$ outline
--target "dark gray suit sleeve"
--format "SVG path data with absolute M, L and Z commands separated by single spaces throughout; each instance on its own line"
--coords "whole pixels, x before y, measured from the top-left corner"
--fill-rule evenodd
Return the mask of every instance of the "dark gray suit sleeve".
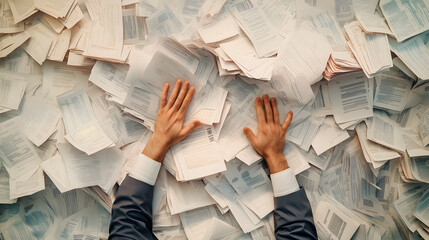
M 112 208 L 112 216 L 109 228 L 109 240 L 126 239 L 157 239 L 152 233 L 152 209 L 153 193 L 154 187 L 146 183 L 133 178 L 129 176 L 127 176 L 120 186 Z
M 301 187 L 299 191 L 283 196 L 274 198 L 275 208 L 274 212 L 275 232 L 276 239 L 317 239 L 317 234 L 312 215 L 311 206 L 309 202 L 304 189 Z

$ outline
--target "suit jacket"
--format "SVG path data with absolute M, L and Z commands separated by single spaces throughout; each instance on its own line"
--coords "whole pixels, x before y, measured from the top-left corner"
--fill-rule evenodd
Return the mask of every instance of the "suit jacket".
M 152 207 L 153 191 L 154 187 L 146 183 L 127 176 L 119 188 L 112 210 L 112 216 L 109 229 L 109 240 L 130 239 L 156 239 L 152 232 Z M 316 229 L 314 225 L 312 213 L 310 204 L 303 188 L 298 191 L 288 195 L 274 198 L 275 206 L 274 214 L 275 228 L 275 235 L 277 239 L 317 239 Z
M 146 239 L 157 239 L 152 232 L 152 204 L 154 187 L 146 183 L 133 178 L 129 176 L 127 176 L 119 188 L 112 209 L 112 216 L 109 228 L 109 240 L 116 240 L 137 239 L 141 240 Z
M 274 213 L 275 233 L 276 239 L 317 239 L 317 233 L 315 228 L 311 206 L 306 195 L 305 190 L 301 187 L 299 191 L 283 196 L 274 198 L 275 208 Z

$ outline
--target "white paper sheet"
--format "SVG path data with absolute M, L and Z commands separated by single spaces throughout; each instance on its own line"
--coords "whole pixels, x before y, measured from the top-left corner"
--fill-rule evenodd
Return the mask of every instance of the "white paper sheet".
M 25 136 L 25 135 L 20 132 L 20 128 L 17 119 L 12 118 L 12 119 L 5 121 L 0 124 L 0 157 L 2 158 L 2 162 L 9 174 L 11 180 L 14 180 L 18 178 L 23 181 L 28 180 L 37 170 L 41 162 L 39 155 L 35 151 L 34 147 Z
M 330 81 L 328 85 L 329 95 L 335 120 L 338 123 L 342 123 L 365 118 L 373 116 L 372 110 L 373 106 L 373 80 L 367 78 L 361 73 L 354 73 L 349 75 L 339 77 Z
M 76 147 L 88 154 L 92 154 L 112 145 L 113 143 L 103 131 L 97 122 L 93 113 L 89 99 L 85 91 L 82 87 L 75 87 L 75 88 L 57 97 L 57 101 L 62 114 L 67 136 L 66 134 L 66 139 Z

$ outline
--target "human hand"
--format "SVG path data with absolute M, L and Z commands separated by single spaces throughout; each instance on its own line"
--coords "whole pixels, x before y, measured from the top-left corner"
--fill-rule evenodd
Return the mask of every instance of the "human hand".
M 182 80 L 178 79 L 167 103 L 167 98 L 169 86 L 168 82 L 165 84 L 161 95 L 159 109 L 154 128 L 154 132 L 147 144 L 142 153 L 147 156 L 161 163 L 167 151 L 170 147 L 184 139 L 196 128 L 202 123 L 196 120 L 183 127 L 183 123 L 185 118 L 186 111 L 189 105 L 195 91 L 194 87 L 192 87 L 188 90 L 189 86 L 189 82 L 186 81 L 181 88 Z
M 292 119 L 293 113 L 290 111 L 282 124 L 280 124 L 278 108 L 277 107 L 276 99 L 274 98 L 269 99 L 268 95 L 263 95 L 263 105 L 260 97 L 255 98 L 255 104 L 258 123 L 258 130 L 257 137 L 247 126 L 243 130 L 246 136 L 256 151 L 267 161 L 271 174 L 279 172 L 289 168 L 285 157 L 283 153 L 283 149 L 285 145 L 285 135 Z

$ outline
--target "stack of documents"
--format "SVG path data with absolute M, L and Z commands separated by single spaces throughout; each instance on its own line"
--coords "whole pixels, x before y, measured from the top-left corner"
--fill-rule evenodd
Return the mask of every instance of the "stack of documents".
M 354 22 L 347 23 L 344 27 L 347 34 L 348 42 L 350 48 L 353 52 L 356 58 L 361 66 L 367 77 L 372 77 L 376 74 L 386 70 L 393 66 L 387 35 L 380 33 L 365 33 L 363 29 L 359 26 L 358 22 L 354 21 Z
M 254 99 L 266 93 L 276 98 L 281 122 L 291 110 L 294 116 L 288 130 L 283 152 L 300 185 L 304 188 L 312 206 L 318 235 L 322 239 L 429 239 L 428 199 L 429 193 L 429 7 L 428 1 L 394 0 L 340 0 L 287 1 L 277 0 L 197 0 L 0 0 L 0 223 L 0 235 L 5 239 L 107 239 L 111 208 L 118 188 L 134 166 L 154 130 L 161 92 L 166 81 L 173 87 L 178 77 L 196 88 L 183 124 L 198 120 L 203 124 L 167 152 L 154 188 L 153 213 L 153 232 L 160 239 L 274 239 L 274 206 L 272 185 L 266 163 L 250 144 L 242 129 L 247 126 L 256 133 L 258 128 Z
M 340 48 L 337 52 L 333 52 L 330 57 L 328 61 L 327 65 L 323 73 L 324 78 L 328 80 L 345 73 L 362 70 L 361 69 L 361 67 L 353 54 L 348 46 L 343 46 L 345 47 L 338 47 Z
M 329 80 L 334 77 L 344 73 L 360 70 L 361 68 L 355 57 L 347 44 L 345 37 L 343 34 L 338 22 L 332 12 L 326 10 L 324 11 L 315 11 L 315 13 L 310 16 L 309 21 L 309 25 L 315 29 L 321 34 L 325 36 L 331 45 L 332 51 L 331 55 L 330 55 L 324 72 L 323 73 L 323 77 Z

